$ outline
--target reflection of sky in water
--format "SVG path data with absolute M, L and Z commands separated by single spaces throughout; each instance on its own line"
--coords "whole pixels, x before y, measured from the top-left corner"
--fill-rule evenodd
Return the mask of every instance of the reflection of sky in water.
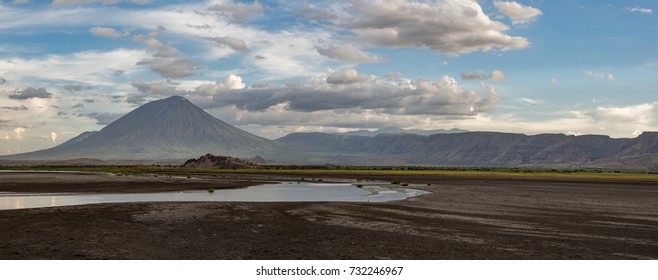
M 423 194 L 426 192 L 410 189 L 389 189 L 376 186 L 366 186 L 362 188 L 358 188 L 350 184 L 314 184 L 310 183 L 292 184 L 284 183 L 280 184 L 268 184 L 239 189 L 219 189 L 212 193 L 204 192 L 176 192 L 141 194 L 87 194 L 83 195 L 63 194 L 38 194 L 0 193 L 0 209 L 15 209 L 105 203 L 131 202 L 182 201 L 225 201 L 248 202 L 281 202 L 304 201 L 327 201 L 380 202 L 404 199 L 410 197 Z

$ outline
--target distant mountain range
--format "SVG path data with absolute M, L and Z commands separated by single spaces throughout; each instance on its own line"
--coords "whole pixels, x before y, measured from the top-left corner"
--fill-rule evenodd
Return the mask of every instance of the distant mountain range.
M 293 133 L 275 140 L 266 139 L 241 130 L 213 117 L 184 98 L 176 96 L 143 105 L 97 132 L 85 132 L 74 138 L 53 148 L 27 153 L 0 157 L 0 162 L 34 160 L 81 162 L 94 162 L 100 160 L 178 160 L 182 161 L 210 153 L 217 155 L 247 158 L 261 156 L 271 163 L 318 164 L 399 165 L 480 166 L 584 167 L 639 169 L 658 169 L 658 132 L 646 132 L 634 139 L 616 139 L 599 135 L 570 136 L 562 134 L 544 134 L 529 136 L 521 134 L 490 132 L 467 132 L 459 129 L 426 131 L 389 128 L 373 131 L 358 131 L 334 134 L 322 133 Z
M 339 135 L 358 136 L 368 136 L 372 137 L 381 134 L 407 134 L 428 135 L 448 133 L 459 133 L 467 132 L 469 131 L 455 128 L 448 130 L 443 129 L 433 130 L 423 130 L 417 129 L 407 130 L 395 127 L 387 127 L 373 131 L 365 130 L 352 131 L 343 133 L 334 133 Z
M 574 136 L 561 134 L 543 134 L 531 136 L 520 134 L 489 132 L 465 132 L 436 134 L 427 136 L 412 134 L 381 134 L 374 136 L 342 135 L 321 133 L 292 133 L 276 141 L 330 157 L 333 161 L 362 162 L 367 164 L 388 165 L 404 164 L 417 165 L 461 166 L 496 166 L 561 167 L 588 167 L 634 169 L 658 169 L 658 132 L 646 132 L 634 139 L 614 139 L 607 136 L 595 135 Z

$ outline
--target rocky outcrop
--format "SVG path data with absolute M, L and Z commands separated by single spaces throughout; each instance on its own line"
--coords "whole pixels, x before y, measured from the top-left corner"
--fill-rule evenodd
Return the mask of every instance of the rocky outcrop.
M 207 154 L 196 159 L 191 159 L 186 161 L 182 166 L 182 168 L 212 169 L 235 169 L 256 168 L 257 165 L 247 160 L 226 156 L 216 156 L 211 154 Z

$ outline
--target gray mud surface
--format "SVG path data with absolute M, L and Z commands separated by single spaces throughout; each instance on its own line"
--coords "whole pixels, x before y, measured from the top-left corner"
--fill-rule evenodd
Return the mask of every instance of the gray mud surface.
M 106 204 L 0 211 L 0 259 L 658 259 L 658 182 L 638 181 L 579 179 L 436 176 L 416 176 L 374 177 L 337 174 L 323 180 L 354 179 L 401 180 L 413 188 L 428 190 L 433 193 L 401 201 L 382 203 L 305 202 L 279 203 L 177 202 Z M 0 192 L 146 192 L 246 186 L 260 180 L 286 180 L 268 174 L 230 175 L 197 179 L 167 177 L 109 176 L 104 174 L 60 173 L 18 174 L 0 172 Z

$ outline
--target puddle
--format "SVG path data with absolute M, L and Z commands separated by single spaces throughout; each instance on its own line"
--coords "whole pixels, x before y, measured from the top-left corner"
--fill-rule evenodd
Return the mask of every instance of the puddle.
M 279 183 L 277 184 L 267 184 L 238 189 L 220 189 L 210 193 L 206 191 L 122 194 L 80 194 L 58 193 L 40 193 L 36 194 L 20 193 L 0 193 L 0 210 L 48 207 L 106 203 L 137 202 L 220 201 L 249 202 L 301 202 L 317 201 L 370 202 L 382 202 L 407 199 L 405 198 L 421 195 L 428 192 L 412 189 L 395 189 L 372 185 L 366 185 L 358 188 L 356 185 L 343 183 L 339 184 L 291 183 Z

